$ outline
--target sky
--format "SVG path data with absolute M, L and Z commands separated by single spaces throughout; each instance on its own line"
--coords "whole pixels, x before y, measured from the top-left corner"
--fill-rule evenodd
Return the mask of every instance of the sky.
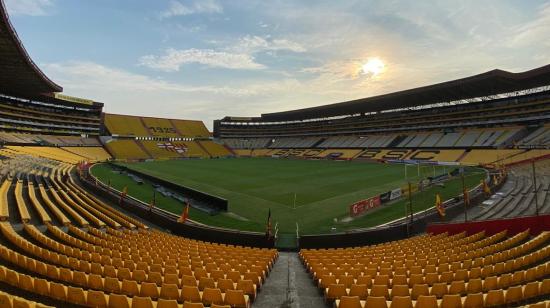
M 213 120 L 228 116 L 258 116 L 263 113 L 291 110 L 372 96 L 465 77 L 498 68 L 515 72 L 524 71 L 550 63 L 550 3 L 543 1 L 519 0 L 409 1 L 378 0 L 339 1 L 329 0 L 285 1 L 238 0 L 4 0 L 12 23 L 31 57 L 50 78 L 63 87 L 65 94 L 91 99 L 105 103 L 105 112 L 201 120 L 211 129 Z M 373 72 L 364 72 L 363 65 L 373 60 L 384 65 Z

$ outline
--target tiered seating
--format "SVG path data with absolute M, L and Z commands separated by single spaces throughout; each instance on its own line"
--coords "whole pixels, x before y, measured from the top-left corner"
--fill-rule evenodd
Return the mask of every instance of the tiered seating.
M 505 158 L 524 152 L 520 150 L 496 150 L 492 151 L 482 150 L 472 150 L 464 156 L 460 162 L 463 164 L 475 165 L 482 164 L 489 164 L 499 162 Z
M 134 160 L 143 159 L 147 159 L 151 158 L 143 149 L 139 147 L 135 140 L 123 139 L 116 140 L 112 140 L 104 145 L 114 157 L 118 159 L 127 159 Z
M 207 153 L 201 148 L 197 142 L 191 141 L 181 141 L 177 142 L 173 142 L 174 145 L 186 148 L 185 156 L 190 157 L 199 157 L 204 158 L 209 157 L 208 153 Z
M 28 158 L 26 171 L 29 176 L 15 182 L 15 189 L 8 191 L 11 179 L 0 186 L 0 192 L 5 192 L 5 217 L 9 217 L 8 203 L 15 199 L 23 222 L 22 231 L 16 231 L 8 220 L 0 221 L 0 233 L 4 240 L 0 246 L 0 258 L 5 265 L 0 267 L 0 281 L 33 295 L 49 297 L 56 301 L 85 306 L 100 307 L 174 307 L 229 305 L 233 307 L 250 307 L 278 256 L 275 250 L 250 248 L 208 243 L 175 236 L 147 228 L 143 223 L 116 210 L 85 191 L 69 173 L 71 165 L 58 161 Z M 45 226 L 41 227 L 31 224 L 32 218 L 29 214 L 23 215 L 23 208 L 34 207 Z M 0 294 L 0 303 L 14 303 L 14 298 Z M 52 169 L 46 173 L 39 171 L 42 165 Z M 21 198 L 24 189 L 28 190 L 28 198 Z M 9 193 L 14 194 L 16 198 L 8 198 Z M 15 163 L 8 166 L 24 166 Z M 39 187 L 35 194 L 35 182 Z M 44 164 L 30 164 L 30 161 Z
M 190 138 L 199 137 L 207 137 L 211 136 L 208 130 L 202 121 L 184 120 L 171 120 L 174 126 L 179 132 L 183 137 L 192 137 Z
M 206 150 L 210 155 L 212 157 L 224 157 L 230 155 L 230 153 L 224 146 L 214 142 L 210 141 L 199 141 L 200 143 Z
M 111 156 L 101 147 L 63 147 L 62 149 L 88 159 L 90 161 L 103 161 L 111 159 Z
M 163 137 L 208 138 L 210 137 L 210 133 L 202 121 L 184 120 L 176 120 L 161 118 L 145 117 L 111 114 L 105 114 L 105 126 L 112 135 L 123 136 L 148 137 L 152 136 L 159 137 Z
M 485 307 L 519 303 L 525 300 L 548 296 L 550 292 L 550 279 L 544 279 L 550 272 L 550 262 L 543 263 L 550 255 L 548 243 L 550 232 L 544 232 L 528 240 L 529 230 L 506 239 L 506 231 L 486 238 L 482 232 L 465 238 L 463 233 L 454 236 L 438 235 L 426 235 L 413 238 L 374 246 L 338 249 L 304 250 L 300 251 L 300 257 L 329 302 L 334 302 L 336 307 Z
M 159 144 L 162 145 L 167 143 L 155 141 L 136 141 L 140 143 L 141 143 L 146 150 L 150 154 L 156 159 L 163 159 L 180 158 L 184 156 L 184 153 L 178 153 L 174 148 L 170 149 L 168 149 L 164 146 L 159 146 Z
M 52 147 L 26 146 L 7 146 L 7 148 L 20 154 L 42 157 L 68 163 L 75 164 L 80 162 L 86 160 L 86 158 L 82 156 L 66 151 L 60 148 Z
M 150 136 L 150 134 L 146 127 L 142 124 L 140 117 L 112 114 L 105 114 L 104 124 L 109 131 L 112 135 L 127 136 Z
M 145 117 L 141 117 L 142 121 L 145 126 L 148 130 L 152 136 L 165 137 L 177 137 L 178 135 L 175 128 L 173 127 L 171 122 L 167 119 L 157 118 Z

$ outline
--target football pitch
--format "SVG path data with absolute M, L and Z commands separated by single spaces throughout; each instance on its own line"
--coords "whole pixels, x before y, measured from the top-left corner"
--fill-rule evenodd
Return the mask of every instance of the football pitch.
M 349 208 L 352 203 L 406 185 L 408 181 L 415 182 L 419 179 L 451 171 L 455 167 L 411 166 L 353 161 L 303 160 L 265 158 L 235 158 L 227 159 L 177 160 L 119 164 L 140 172 L 224 198 L 229 200 L 229 212 L 213 215 L 191 208 L 189 218 L 205 224 L 243 230 L 264 232 L 269 209 L 271 211 L 273 227 L 277 223 L 280 233 L 295 233 L 298 225 L 300 234 L 317 234 L 376 226 L 404 216 L 406 212 L 406 200 L 399 200 L 379 207 L 360 217 L 349 218 Z M 128 194 L 147 203 L 151 201 L 154 187 L 149 183 L 139 185 L 126 175 L 115 172 L 112 165 L 100 164 L 92 167 L 92 173 L 105 183 L 109 183 L 118 190 L 128 186 Z M 433 206 L 435 193 L 439 192 L 444 200 L 460 194 L 462 187 L 461 179 L 455 178 L 446 183 L 444 187 L 435 186 L 413 195 L 413 211 L 417 212 Z M 156 194 L 156 206 L 179 215 L 184 207 L 179 201 Z M 464 181 L 468 187 L 476 186 L 485 175 L 483 170 L 469 167 Z

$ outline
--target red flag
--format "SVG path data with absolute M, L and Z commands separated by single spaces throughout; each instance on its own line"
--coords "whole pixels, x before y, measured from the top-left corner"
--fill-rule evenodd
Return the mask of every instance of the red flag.
M 177 221 L 180 223 L 184 223 L 189 217 L 189 206 L 190 206 L 188 202 L 187 202 L 185 207 L 180 217 Z

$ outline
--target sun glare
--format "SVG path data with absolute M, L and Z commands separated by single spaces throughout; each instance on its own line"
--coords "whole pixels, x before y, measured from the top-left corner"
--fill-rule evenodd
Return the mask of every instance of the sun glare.
M 377 58 L 370 58 L 366 63 L 362 65 L 361 69 L 361 73 L 365 75 L 376 76 L 383 72 L 385 67 L 385 65 L 381 59 Z

